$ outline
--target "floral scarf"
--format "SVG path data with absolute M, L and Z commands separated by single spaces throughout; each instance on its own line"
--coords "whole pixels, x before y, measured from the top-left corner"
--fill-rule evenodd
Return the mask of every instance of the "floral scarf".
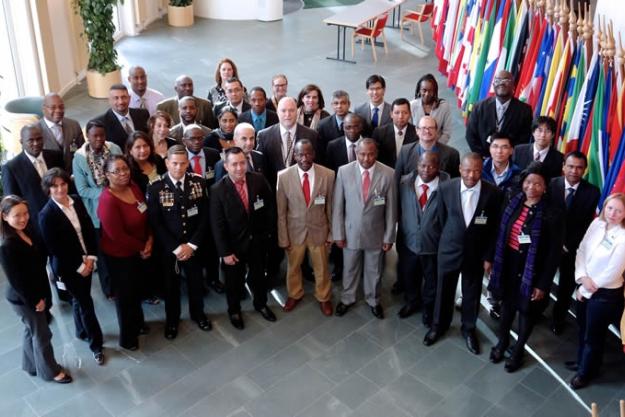
M 101 153 L 95 153 L 91 148 L 88 143 L 86 146 L 86 155 L 87 163 L 90 169 L 92 175 L 97 186 L 103 187 L 106 177 L 105 178 L 104 164 L 107 159 L 110 155 L 110 151 L 109 147 L 105 143 Z

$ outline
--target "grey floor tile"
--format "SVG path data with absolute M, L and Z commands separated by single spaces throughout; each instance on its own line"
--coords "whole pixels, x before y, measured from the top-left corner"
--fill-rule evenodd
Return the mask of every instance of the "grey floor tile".
M 409 323 L 394 316 L 381 320 L 372 320 L 363 328 L 358 331 L 365 334 L 376 343 L 385 348 L 392 346 L 415 331 L 414 327 L 408 324 Z
M 354 411 L 353 415 L 360 417 L 417 417 L 422 415 L 420 414 L 409 414 L 405 411 L 396 405 L 392 397 L 388 393 L 381 391 L 370 398 Z
M 277 353 L 271 358 L 254 369 L 247 374 L 248 377 L 264 390 L 268 390 L 273 385 L 281 378 L 290 373 L 304 364 L 315 357 L 310 355 L 312 352 L 301 347 L 297 344 L 293 344 Z
M 428 413 L 426 417 L 450 417 L 467 416 L 465 417 L 481 416 L 493 405 L 481 396 L 475 393 L 464 386 L 460 386 L 448 394 L 442 402 Z
M 38 414 L 29 406 L 27 402 L 20 398 L 10 401 L 5 401 L 0 404 L 0 415 L 4 416 L 21 417 L 38 417 Z
M 389 394 L 396 404 L 411 415 L 421 415 L 426 413 L 439 403 L 444 397 L 428 387 L 427 385 L 408 374 L 404 374 L 396 380 L 384 388 L 383 391 Z
M 531 416 L 542 404 L 545 400 L 545 397 L 537 394 L 528 388 L 521 384 L 516 384 L 497 404 L 503 407 L 506 407 L 514 412 L 518 417 Z
M 208 333 L 199 331 L 188 334 L 186 337 L 178 337 L 174 345 L 175 349 L 197 366 L 201 366 L 215 359 L 232 348 L 232 345 L 215 333 L 210 332 Z
M 195 404 L 184 412 L 183 416 L 188 417 L 221 417 L 230 415 L 238 411 L 242 411 L 242 409 L 246 404 L 262 395 L 264 391 L 250 379 L 246 377 L 239 377 Z
M 301 412 L 296 415 L 296 417 L 319 417 L 323 416 L 334 417 L 348 417 L 353 416 L 349 407 L 348 407 L 339 400 L 331 395 L 326 394 L 321 397 L 311 405 Z
M 357 409 L 364 401 L 379 391 L 379 387 L 368 379 L 357 374 L 354 374 L 336 386 L 332 391 L 332 395 L 353 410 Z
M 526 387 L 530 389 L 534 392 L 544 397 L 547 397 L 553 393 L 557 388 L 561 386 L 559 382 L 552 376 L 545 371 L 540 367 L 536 365 L 520 382 Z
M 112 415 L 97 402 L 89 392 L 77 396 L 69 400 L 53 410 L 43 415 L 43 417 L 111 417 Z
M 486 412 L 483 417 L 521 417 L 515 412 L 517 411 L 505 406 L 494 405 L 490 408 Z
M 533 417 L 542 417 L 546 416 L 553 417 L 588 417 L 589 412 L 583 408 L 583 406 L 572 400 L 570 395 L 565 388 L 561 387 L 554 392 L 533 415 Z
M 38 388 L 35 382 L 35 378 L 20 369 L 16 368 L 0 376 L 0 404 L 10 403 L 17 399 L 37 391 Z
M 522 380 L 525 375 L 519 371 L 511 374 L 505 371 L 503 364 L 486 364 L 475 374 L 464 382 L 471 390 L 494 403 L 497 402 Z
M 330 319 L 327 323 L 324 323 L 310 332 L 306 337 L 312 339 L 320 345 L 326 348 L 330 347 L 340 340 L 361 328 L 372 319 L 366 318 L 358 314 L 347 314 L 344 316 L 339 318 L 335 317 Z

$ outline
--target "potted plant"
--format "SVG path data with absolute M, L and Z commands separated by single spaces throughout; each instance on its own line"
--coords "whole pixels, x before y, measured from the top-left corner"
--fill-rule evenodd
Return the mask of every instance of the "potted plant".
M 192 0 L 170 0 L 168 7 L 168 25 L 176 27 L 185 27 L 193 25 L 194 19 Z
M 95 98 L 107 98 L 110 85 L 121 82 L 120 67 L 117 63 L 117 53 L 114 47 L 114 37 L 115 27 L 113 19 L 114 7 L 118 0 L 75 0 L 75 6 L 83 21 L 84 33 L 87 37 L 89 53 L 89 60 L 87 68 L 87 76 L 88 94 Z

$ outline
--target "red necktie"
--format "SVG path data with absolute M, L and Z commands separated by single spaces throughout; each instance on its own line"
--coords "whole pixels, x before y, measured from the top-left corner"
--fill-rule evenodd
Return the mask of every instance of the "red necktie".
M 302 188 L 306 205 L 308 208 L 310 201 L 310 185 L 308 177 L 308 173 L 304 173 L 303 176 Z
M 246 185 L 245 181 L 241 181 L 239 182 L 235 182 L 235 186 L 241 200 L 246 211 L 247 212 L 249 212 L 249 203 Z
M 196 155 L 192 157 L 193 165 L 193 172 L 201 176 L 202 174 L 202 169 L 200 165 L 200 156 L 198 155 Z
M 370 185 L 370 177 L 369 172 L 370 171 L 366 170 L 363 172 L 362 185 L 363 202 L 366 202 L 368 198 L 369 191 Z
M 418 200 L 421 208 L 422 209 L 424 208 L 427 202 L 428 197 L 427 196 L 427 192 L 428 188 L 429 188 L 427 184 L 421 184 L 422 192 Z

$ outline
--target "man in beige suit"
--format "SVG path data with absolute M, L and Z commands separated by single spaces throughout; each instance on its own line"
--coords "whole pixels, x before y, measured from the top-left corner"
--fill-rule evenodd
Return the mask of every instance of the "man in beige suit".
M 302 139 L 295 144 L 294 155 L 297 164 L 279 172 L 277 184 L 278 242 L 280 247 L 285 249 L 288 261 L 287 282 L 288 297 L 284 307 L 285 312 L 293 310 L 303 297 L 301 265 L 304 260 L 307 250 L 312 263 L 315 279 L 315 296 L 319 303 L 322 313 L 327 316 L 332 315 L 333 309 L 331 301 L 331 283 L 328 265 L 328 252 L 332 241 L 331 228 L 333 187 L 335 175 L 333 171 L 314 163 L 315 151 L 312 142 L 307 139 Z
M 343 250 L 344 261 L 343 274 L 343 290 L 340 303 L 336 307 L 336 316 L 343 316 L 356 301 L 356 294 L 362 275 L 364 282 L 364 295 L 373 315 L 380 320 L 385 317 L 379 301 L 379 288 L 384 266 L 384 253 L 389 251 L 395 241 L 396 231 L 397 207 L 396 187 L 394 183 L 394 170 L 376 160 L 378 154 L 376 142 L 370 138 L 359 139 L 356 149 L 356 160 L 339 168 L 335 186 L 333 204 L 332 232 L 336 245 Z

